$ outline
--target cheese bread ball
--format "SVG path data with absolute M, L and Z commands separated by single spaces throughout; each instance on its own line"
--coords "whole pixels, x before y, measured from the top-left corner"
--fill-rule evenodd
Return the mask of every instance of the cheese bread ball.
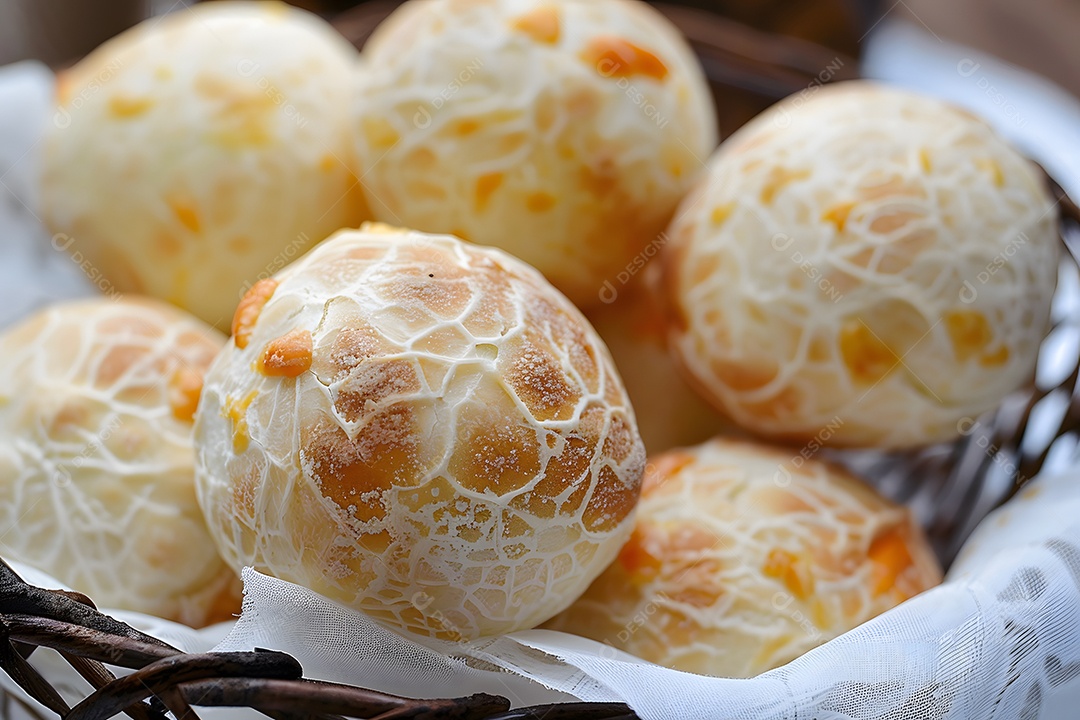
M 751 677 L 786 663 L 940 582 L 941 571 L 926 540 L 907 509 L 893 504 L 839 468 L 799 455 L 744 441 L 717 439 L 693 448 L 676 450 L 650 459 L 635 529 L 617 559 L 573 606 L 547 624 L 551 628 L 593 638 L 663 666 L 694 673 L 727 677 Z
M 654 296 L 645 284 L 636 280 L 619 288 L 612 302 L 589 308 L 586 315 L 611 353 L 635 411 L 639 430 L 647 451 L 652 455 L 672 448 L 696 444 L 721 433 L 730 434 L 739 430 L 705 400 L 685 381 L 668 349 L 664 315 Z
M 70 251 L 80 253 L 118 290 L 165 298 L 224 330 L 247 286 L 280 269 L 338 228 L 361 223 L 368 215 L 353 169 L 355 162 L 350 121 L 352 88 L 359 53 L 317 16 L 274 2 L 216 2 L 201 4 L 141 24 L 105 44 L 58 78 L 59 110 L 47 131 L 43 188 L 44 217 L 53 230 L 70 238 Z
M 33 565 L 93 599 L 100 606 L 137 611 L 195 626 L 229 619 L 240 607 L 240 580 L 219 556 L 195 497 L 192 425 L 205 371 L 225 341 L 224 336 L 186 313 L 158 301 L 133 298 L 95 299 L 52 305 L 0 335 L 0 539 L 0 556 Z
M 657 238 L 716 143 L 716 118 L 702 71 L 684 39 L 665 18 L 640 0 L 412 0 L 395 12 L 373 35 L 362 52 L 366 68 L 359 76 L 356 128 L 365 194 L 375 217 L 427 231 L 452 233 L 477 243 L 501 247 L 531 264 L 581 307 L 596 304 L 604 281 L 614 277 Z
M 710 171 L 681 207 L 664 254 L 666 285 L 673 314 L 672 345 L 691 378 L 715 404 L 746 428 L 765 435 L 803 442 L 838 424 L 824 439 L 837 446 L 908 447 L 957 437 L 959 420 L 983 413 L 1031 377 L 1056 284 L 1058 248 L 1057 211 L 1038 170 L 979 119 L 939 101 L 871 83 L 856 82 L 822 88 L 807 99 L 798 95 L 759 116 L 726 141 L 712 160 Z
M 630 405 L 605 347 L 581 315 L 534 270 L 500 251 L 470 245 L 455 238 L 367 226 L 335 235 L 274 278 L 254 286 L 237 310 L 233 337 L 208 374 L 196 426 L 198 496 L 221 552 L 236 569 L 246 565 L 307 587 L 398 628 L 458 641 L 532 627 L 569 605 L 611 561 L 630 532 L 645 458 Z

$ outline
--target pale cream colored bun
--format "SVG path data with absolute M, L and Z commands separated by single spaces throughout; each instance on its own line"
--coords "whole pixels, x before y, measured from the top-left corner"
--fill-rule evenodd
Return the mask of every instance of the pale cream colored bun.
M 768 436 L 804 441 L 816 436 L 838 446 L 906 447 L 955 438 L 963 418 L 977 417 L 1031 377 L 1056 284 L 1059 244 L 1056 209 L 1037 168 L 1005 143 L 985 122 L 937 100 L 870 83 L 854 82 L 819 89 L 807 97 L 796 96 L 765 112 L 728 139 L 713 158 L 709 173 L 681 207 L 664 254 L 667 288 L 673 311 L 672 345 L 691 378 L 717 406 L 746 428 Z
M 568 606 L 611 561 L 630 533 L 645 458 L 633 413 L 605 346 L 577 310 L 535 271 L 502 251 L 470 245 L 455 238 L 369 225 L 338 233 L 272 279 L 255 286 L 237 310 L 233 338 L 209 371 L 196 425 L 198 496 L 221 552 L 236 569 L 246 565 L 312 589 L 401 629 L 449 639 L 473 638 L 532 627 Z
M 617 558 L 578 601 L 546 626 L 596 639 L 660 665 L 693 673 L 729 677 L 751 677 L 779 666 L 941 582 L 941 571 L 923 534 L 906 508 L 890 503 L 860 481 L 836 467 L 786 451 L 744 441 L 717 439 L 693 448 L 677 450 L 650 459 L 634 533 Z
M 359 53 L 319 17 L 277 2 L 212 2 L 146 21 L 103 45 L 58 78 L 59 109 L 47 132 L 43 186 L 44 217 L 53 231 L 71 238 L 69 251 L 81 253 L 118 291 L 148 294 L 177 304 L 217 327 L 225 329 L 246 286 L 275 272 L 342 226 L 355 226 L 369 217 L 357 180 L 350 119 L 352 90 Z
M 580 307 L 597 304 L 600 290 L 658 237 L 716 143 L 716 119 L 704 75 L 684 38 L 663 16 L 639 0 L 412 0 L 400 8 L 377 30 L 363 50 L 365 71 L 360 74 L 355 125 L 367 199 L 376 218 L 432 232 L 448 232 L 484 245 L 498 246 L 533 265 Z
M 130 297 L 77 301 L 50 306 L 0 335 L 0 549 L 0 556 L 33 565 L 88 596 L 99 606 L 132 610 L 196 626 L 229 619 L 240 609 L 240 580 L 218 555 L 195 497 L 192 425 L 204 373 L 225 341 L 224 336 L 181 310 L 153 300 Z
M 587 317 L 610 351 L 635 411 L 639 430 L 648 453 L 655 454 L 674 448 L 697 444 L 719 434 L 739 433 L 739 429 L 696 392 L 684 379 L 667 346 L 667 328 L 662 308 L 639 276 L 607 296 L 611 302 L 595 306 L 586 311 Z

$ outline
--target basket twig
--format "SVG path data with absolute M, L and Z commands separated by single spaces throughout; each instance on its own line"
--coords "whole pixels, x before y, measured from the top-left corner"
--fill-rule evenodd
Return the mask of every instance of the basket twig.
M 35 587 L 24 582 L 7 563 L 0 559 L 0 605 L 6 613 L 24 613 L 66 622 L 113 635 L 129 638 L 175 650 L 163 642 L 97 611 L 85 596 L 64 591 L 50 591 Z
M 187 654 L 96 610 L 88 598 L 67 592 L 46 590 L 28 584 L 0 559 L 0 669 L 9 675 L 29 696 L 64 720 L 103 720 L 124 713 L 135 720 L 164 720 L 167 711 L 175 718 L 198 720 L 194 706 L 249 707 L 277 720 L 343 720 L 347 717 L 374 720 L 540 720 L 633 720 L 637 717 L 625 704 L 575 703 L 510 710 L 510 701 L 500 696 L 482 694 L 446 699 L 412 699 L 346 685 L 303 679 L 301 666 L 290 654 L 268 651 Z M 32 666 L 17 647 L 28 648 L 27 657 L 39 646 L 56 650 L 95 690 L 71 709 L 56 689 Z M 105 664 L 135 671 L 117 679 Z

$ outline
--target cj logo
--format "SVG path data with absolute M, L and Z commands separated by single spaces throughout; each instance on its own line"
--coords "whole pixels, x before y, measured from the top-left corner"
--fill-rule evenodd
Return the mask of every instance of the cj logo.
M 55 126 L 60 129 L 65 129 L 69 127 L 71 123 L 71 117 L 64 107 L 60 106 L 57 110 L 53 119 Z
M 975 73 L 981 66 L 981 64 L 969 58 L 965 58 L 957 63 L 957 71 L 960 76 L 965 77 L 969 77 Z
M 260 65 L 251 60 L 246 59 L 240 61 L 237 65 L 237 70 L 240 75 L 245 78 L 250 77 L 259 69 Z
M 786 129 L 791 125 L 792 121 L 791 116 L 785 107 L 782 106 L 776 109 L 778 110 L 774 116 L 773 121 L 776 126 L 781 129 Z
M 417 111 L 414 115 L 413 121 L 416 128 L 423 130 L 431 126 L 432 117 L 429 111 L 424 106 L 418 106 Z
M 411 602 L 416 608 L 422 612 L 427 610 L 434 601 L 434 598 L 425 592 L 421 591 L 417 591 L 411 598 Z
M 609 304 L 614 303 L 618 296 L 618 291 L 615 287 L 609 280 L 605 280 L 604 284 L 599 293 L 599 299 L 605 304 Z

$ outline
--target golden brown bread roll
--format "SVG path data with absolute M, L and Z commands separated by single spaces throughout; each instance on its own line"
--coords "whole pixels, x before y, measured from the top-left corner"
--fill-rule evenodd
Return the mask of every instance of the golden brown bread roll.
M 816 88 L 778 104 L 728 138 L 711 161 L 709 172 L 682 204 L 664 251 L 666 289 L 672 308 L 672 345 L 693 382 L 723 411 L 744 427 L 762 435 L 804 442 L 815 436 L 837 446 L 909 447 L 958 437 L 962 419 L 977 417 L 1031 377 L 1056 284 L 1059 244 L 1056 207 L 1038 170 L 982 121 L 941 101 L 870 83 L 854 82 Z
M 747 678 L 778 666 L 940 582 L 941 571 L 922 532 L 907 509 L 882 499 L 875 491 L 841 469 L 786 450 L 738 440 L 716 439 L 693 448 L 674 450 L 650 460 L 634 532 L 616 560 L 571 607 L 548 623 L 547 627 L 596 639 L 666 667 L 708 675 Z
M 454 238 L 367 226 L 338 233 L 274 278 L 254 287 L 238 310 L 233 337 L 208 374 L 196 425 L 199 497 L 221 551 L 235 569 L 246 565 L 307 587 L 397 627 L 449 639 L 468 639 L 535 626 L 571 603 L 613 558 L 630 532 L 645 455 L 623 387 L 602 342 L 577 310 L 534 270 L 500 251 L 471 245 Z
M 716 120 L 703 72 L 684 38 L 663 16 L 639 0 L 419 0 L 404 4 L 376 30 L 364 48 L 355 124 L 365 192 L 375 218 L 430 232 L 449 232 L 480 244 L 501 247 L 534 266 L 581 307 L 597 304 L 605 280 L 610 280 L 656 240 L 716 142 Z
M 187 313 L 157 301 L 130 297 L 69 302 L 48 307 L 0 335 L 0 531 L 3 556 L 33 565 L 88 596 L 101 606 L 134 610 L 196 626 L 229 619 L 240 607 L 240 580 L 219 556 L 195 497 L 192 425 L 205 371 L 225 340 L 222 335 Z
M 57 120 L 46 129 L 42 194 L 45 218 L 54 231 L 70 237 L 70 248 L 87 258 L 117 291 L 148 294 L 168 301 L 225 330 L 245 287 L 276 272 L 335 230 L 369 219 L 355 174 L 349 104 L 359 54 L 320 18 L 277 2 L 216 2 L 199 4 L 144 23 L 116 37 L 59 76 Z

